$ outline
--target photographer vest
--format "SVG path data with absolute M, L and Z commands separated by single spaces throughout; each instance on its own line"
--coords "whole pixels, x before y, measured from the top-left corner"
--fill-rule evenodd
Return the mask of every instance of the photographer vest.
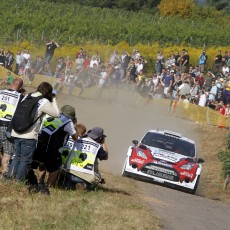
M 65 125 L 71 122 L 72 122 L 72 120 L 64 115 L 62 114 L 58 117 L 60 118 L 55 118 L 51 117 L 47 118 L 43 121 L 43 126 L 41 132 L 39 136 L 39 141 L 43 141 L 42 142 L 47 144 L 47 148 L 46 150 L 47 152 L 49 148 L 52 152 L 52 149 L 56 149 L 54 150 L 61 148 L 64 144 L 65 137 L 69 134 L 68 133 L 64 131 L 64 129 Z
M 67 161 L 67 170 L 80 172 L 88 174 L 94 174 L 94 165 L 97 155 L 98 152 L 101 146 L 101 145 L 96 142 L 90 138 L 85 137 L 87 138 L 81 138 L 76 141 L 73 148 Z
M 22 95 L 16 91 L 12 90 L 0 90 L 0 120 L 3 121 L 11 121 L 14 114 L 17 106 L 20 99 L 20 95 Z
M 63 166 L 65 164 L 68 158 L 69 154 L 72 150 L 75 142 L 72 138 L 73 137 L 69 136 L 68 140 L 63 147 L 60 148 L 59 151 L 61 154 Z

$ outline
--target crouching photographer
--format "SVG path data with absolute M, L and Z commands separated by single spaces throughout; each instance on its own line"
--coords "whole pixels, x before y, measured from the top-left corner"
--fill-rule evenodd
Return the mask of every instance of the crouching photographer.
M 100 161 L 108 159 L 108 149 L 105 143 L 105 139 L 106 135 L 104 135 L 104 130 L 99 127 L 94 127 L 93 129 L 88 131 L 86 136 L 81 137 L 76 141 L 72 150 L 69 156 L 66 164 L 64 168 L 65 168 L 66 176 L 68 185 L 73 189 L 78 188 L 79 185 L 89 189 L 92 185 L 104 182 L 99 172 L 98 165 L 98 158 Z

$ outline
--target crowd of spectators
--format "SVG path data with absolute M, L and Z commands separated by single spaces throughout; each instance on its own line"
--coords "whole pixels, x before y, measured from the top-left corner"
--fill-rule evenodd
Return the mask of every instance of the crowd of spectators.
M 50 66 L 50 62 L 53 56 L 55 49 L 60 47 L 54 40 L 46 44 L 47 48 L 44 58 L 39 56 L 33 62 L 31 58 L 28 50 L 18 51 L 15 57 L 12 52 L 1 49 L 0 64 L 10 70 L 15 66 L 14 72 L 19 75 L 24 79 L 28 78 L 31 85 L 35 74 L 42 74 L 54 77 L 58 80 L 55 86 L 56 93 L 61 93 L 64 87 L 68 88 L 71 95 L 75 87 L 80 88 L 80 94 L 87 88 L 97 85 L 101 89 L 108 87 L 123 87 L 128 85 L 133 90 L 137 90 L 144 96 L 150 98 L 169 98 L 175 100 L 184 100 L 202 106 L 208 106 L 213 109 L 220 110 L 222 114 L 229 114 L 224 112 L 230 102 L 230 77 L 229 73 L 230 63 L 230 52 L 225 51 L 224 56 L 219 49 L 213 61 L 213 65 L 211 69 L 207 69 L 206 64 L 208 59 L 208 55 L 204 49 L 198 58 L 196 65 L 190 64 L 190 56 L 188 51 L 184 49 L 180 52 L 171 52 L 166 58 L 162 52 L 158 52 L 156 56 L 155 68 L 150 75 L 146 71 L 147 62 L 137 49 L 133 49 L 132 55 L 125 51 L 120 53 L 115 49 L 107 61 L 102 61 L 97 51 L 91 57 L 87 52 L 81 48 L 74 58 L 70 57 L 60 57 L 56 62 L 55 69 L 52 73 Z M 6 77 L 5 81 L 9 81 Z

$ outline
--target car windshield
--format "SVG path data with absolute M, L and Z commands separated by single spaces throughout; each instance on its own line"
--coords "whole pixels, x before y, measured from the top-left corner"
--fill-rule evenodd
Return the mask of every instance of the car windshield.
M 187 141 L 169 135 L 165 135 L 157 133 L 148 132 L 144 137 L 141 142 L 143 144 L 149 146 L 158 148 L 169 151 L 178 153 L 179 154 L 190 157 L 195 157 L 195 145 Z

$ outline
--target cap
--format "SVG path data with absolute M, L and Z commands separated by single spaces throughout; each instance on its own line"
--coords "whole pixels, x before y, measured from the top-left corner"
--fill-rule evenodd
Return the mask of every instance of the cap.
M 106 135 L 104 135 L 104 130 L 102 128 L 98 127 L 94 127 L 93 129 L 88 131 L 87 134 L 87 135 L 93 139 L 98 139 L 98 138 L 103 136 L 106 137 Z
M 70 119 L 75 120 L 76 118 L 75 108 L 69 105 L 66 105 L 61 108 L 61 112 L 70 118 Z
M 220 78 L 219 81 L 223 82 L 225 80 L 222 78 Z

